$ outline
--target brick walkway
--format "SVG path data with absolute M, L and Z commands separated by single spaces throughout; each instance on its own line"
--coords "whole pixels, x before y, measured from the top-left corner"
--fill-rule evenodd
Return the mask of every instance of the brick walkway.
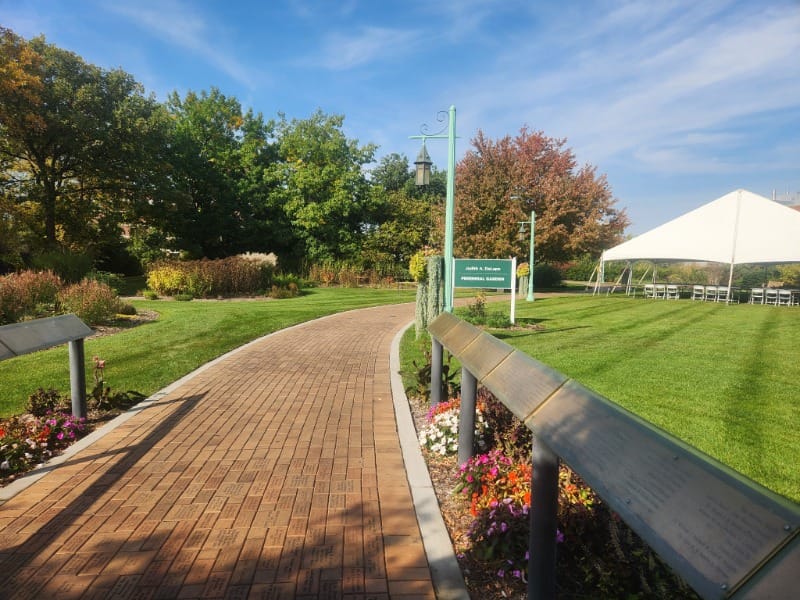
M 351 312 L 315 321 L 268 336 L 213 364 L 141 406 L 132 417 L 0 506 L 0 598 L 43 598 L 196 598 L 343 599 L 435 598 L 431 572 L 421 538 L 399 442 L 390 388 L 389 349 L 393 337 L 413 316 L 413 306 L 401 305 Z

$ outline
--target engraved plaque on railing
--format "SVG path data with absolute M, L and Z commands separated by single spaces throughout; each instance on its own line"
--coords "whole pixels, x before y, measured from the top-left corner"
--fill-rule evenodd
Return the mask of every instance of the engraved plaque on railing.
M 575 382 L 569 381 L 525 422 L 540 437 L 595 490 L 668 563 L 678 570 L 695 590 L 705 598 L 725 598 L 794 534 L 800 523 L 800 508 L 752 482 Z
M 439 339 L 450 329 L 462 321 L 450 313 L 444 312 L 441 313 L 428 324 L 428 330 L 432 337 Z
M 792 590 L 793 595 L 797 595 L 799 578 L 798 570 L 800 566 L 800 538 L 795 531 L 795 536 L 791 543 L 759 570 L 757 574 L 744 586 L 733 594 L 734 600 L 757 600 L 787 598 L 787 590 Z
M 449 328 L 440 335 L 435 336 L 445 348 L 454 355 L 458 354 L 476 339 L 480 336 L 481 332 L 479 329 L 464 321 L 459 320 L 454 326 Z
M 480 382 L 506 358 L 514 351 L 512 347 L 498 339 L 486 333 L 481 333 L 479 337 L 460 352 L 458 357 L 462 365 L 468 369 Z
M 514 351 L 483 379 L 483 385 L 491 389 L 493 394 L 499 398 L 514 414 L 518 418 L 524 421 L 535 409 L 559 388 L 567 380 L 566 376 L 539 362 L 520 351 Z

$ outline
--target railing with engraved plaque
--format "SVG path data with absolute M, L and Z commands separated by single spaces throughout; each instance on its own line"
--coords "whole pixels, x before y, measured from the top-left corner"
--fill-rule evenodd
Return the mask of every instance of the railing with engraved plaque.
M 449 313 L 442 313 L 428 325 L 432 337 L 462 363 L 461 420 L 459 430 L 459 463 L 468 459 L 472 449 L 476 384 L 481 383 L 532 430 L 534 436 L 531 525 L 531 545 L 528 590 L 530 599 L 555 597 L 555 554 L 558 465 L 560 459 L 570 466 L 703 598 L 790 598 L 797 592 L 797 572 L 800 565 L 800 507 L 754 482 L 580 384 Z

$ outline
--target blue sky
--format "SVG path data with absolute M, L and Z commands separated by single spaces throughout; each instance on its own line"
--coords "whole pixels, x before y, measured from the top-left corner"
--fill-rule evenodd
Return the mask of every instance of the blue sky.
M 800 193 L 800 0 L 645 0 L 641 1 L 427 0 L 241 0 L 232 2 L 192 0 L 0 0 L 0 23 L 26 38 L 44 33 L 48 41 L 104 68 L 122 67 L 162 101 L 171 91 L 208 90 L 213 86 L 267 117 L 307 118 L 318 108 L 329 114 L 344 114 L 347 136 L 379 145 L 377 157 L 399 151 L 414 160 L 420 142 L 407 139 L 425 124 L 436 126 L 436 114 L 454 104 L 457 108 L 458 157 L 462 157 L 479 128 L 492 139 L 516 135 L 523 126 L 566 140 L 581 165 L 589 163 L 607 177 L 620 207 L 626 209 L 633 223 L 627 233 L 637 234 L 740 187 L 767 196 Z M 446 142 L 431 141 L 427 148 L 439 168 L 446 169 Z

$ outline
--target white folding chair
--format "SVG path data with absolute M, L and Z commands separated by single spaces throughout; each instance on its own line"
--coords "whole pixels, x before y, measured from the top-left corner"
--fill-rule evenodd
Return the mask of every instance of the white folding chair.
M 729 288 L 726 286 L 717 286 L 717 293 L 716 302 L 728 302 L 729 298 Z
M 778 292 L 778 298 L 777 305 L 791 306 L 792 302 L 792 297 L 791 290 L 787 289 L 779 289 Z
M 765 304 L 772 305 L 777 305 L 778 301 L 778 290 L 771 288 L 767 288 L 765 292 Z
M 666 286 L 666 299 L 679 299 L 679 289 L 677 285 L 670 285 L 672 284 Z
M 704 301 L 716 301 L 717 297 L 717 286 L 705 286 L 704 295 Z
M 765 290 L 762 288 L 752 288 L 751 291 L 749 301 L 750 304 L 764 304 L 765 299 L 764 294 Z
M 644 297 L 647 298 L 654 298 L 655 296 L 655 286 L 652 284 L 646 284 L 644 287 Z
M 666 285 L 664 284 L 656 284 L 655 287 L 655 293 L 654 297 L 657 299 L 665 299 L 666 297 Z
M 691 300 L 704 300 L 704 286 L 700 285 L 694 285 L 692 291 L 692 295 Z

